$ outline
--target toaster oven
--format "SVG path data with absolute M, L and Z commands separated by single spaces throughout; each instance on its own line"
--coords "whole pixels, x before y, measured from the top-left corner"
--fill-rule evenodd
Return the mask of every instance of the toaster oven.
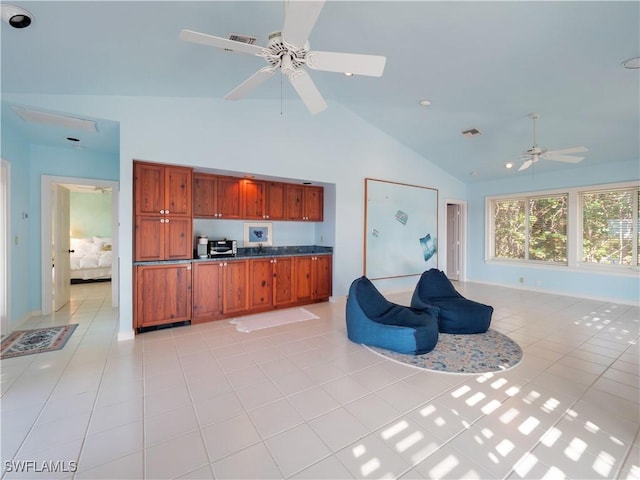
M 237 253 L 237 240 L 208 240 L 208 255 L 210 258 L 229 257 L 235 257 Z

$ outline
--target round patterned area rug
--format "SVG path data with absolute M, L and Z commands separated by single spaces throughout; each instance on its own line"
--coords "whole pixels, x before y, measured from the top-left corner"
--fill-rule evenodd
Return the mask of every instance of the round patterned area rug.
M 514 367 L 523 359 L 523 352 L 518 344 L 505 335 L 493 330 L 489 330 L 484 334 L 450 334 L 440 333 L 436 346 L 431 352 L 420 355 L 413 355 L 403 354 L 376 347 L 364 346 L 373 352 L 395 361 L 419 368 L 457 374 L 478 374 L 503 371 Z

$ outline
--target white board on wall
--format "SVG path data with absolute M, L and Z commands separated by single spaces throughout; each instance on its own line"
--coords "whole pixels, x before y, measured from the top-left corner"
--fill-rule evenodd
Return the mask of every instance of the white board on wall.
M 364 274 L 371 279 L 387 278 L 401 276 L 418 275 L 431 268 L 437 268 L 438 262 L 437 246 L 438 208 L 438 189 L 374 179 L 365 178 L 365 244 Z

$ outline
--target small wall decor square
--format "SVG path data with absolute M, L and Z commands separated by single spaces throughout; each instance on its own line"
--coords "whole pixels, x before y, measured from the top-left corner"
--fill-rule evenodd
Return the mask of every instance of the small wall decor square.
M 273 239 L 273 223 L 244 223 L 244 247 L 261 246 L 268 246 L 272 245 Z

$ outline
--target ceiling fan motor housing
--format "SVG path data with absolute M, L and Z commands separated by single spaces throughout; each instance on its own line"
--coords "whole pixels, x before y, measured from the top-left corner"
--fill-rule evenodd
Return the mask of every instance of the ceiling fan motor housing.
M 283 56 L 288 55 L 291 59 L 293 68 L 301 68 L 305 62 L 305 57 L 309 50 L 308 40 L 303 47 L 299 48 L 293 46 L 285 43 L 283 39 L 280 30 L 269 34 L 267 44 L 264 49 L 264 58 L 274 67 L 281 66 Z

